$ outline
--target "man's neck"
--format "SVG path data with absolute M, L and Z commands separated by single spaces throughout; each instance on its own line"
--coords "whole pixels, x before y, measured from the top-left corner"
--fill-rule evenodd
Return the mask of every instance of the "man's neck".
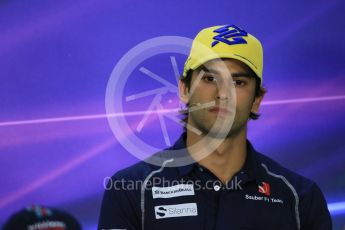
M 246 139 L 246 129 L 243 129 L 242 131 L 229 137 L 224 139 L 218 147 L 214 151 L 204 158 L 198 161 L 198 163 L 208 169 L 216 176 L 225 184 L 243 167 L 246 157 L 247 148 Z M 189 147 L 201 140 L 203 137 L 187 131 L 187 138 L 186 142 L 188 150 L 190 151 Z M 193 156 L 192 152 L 189 153 Z

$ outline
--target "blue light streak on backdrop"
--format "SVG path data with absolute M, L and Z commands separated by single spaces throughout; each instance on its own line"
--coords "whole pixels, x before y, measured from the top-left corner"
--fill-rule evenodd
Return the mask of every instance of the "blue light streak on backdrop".
M 31 203 L 38 203 L 58 207 L 74 214 L 82 223 L 85 229 L 95 229 L 103 188 L 103 179 L 138 160 L 129 154 L 114 137 L 105 118 L 104 98 L 107 81 L 114 66 L 128 50 L 143 41 L 157 36 L 170 35 L 192 37 L 203 27 L 232 23 L 239 25 L 255 35 L 263 42 L 265 56 L 264 63 L 264 84 L 268 90 L 259 120 L 250 124 L 249 136 L 258 150 L 277 160 L 287 167 L 317 182 L 324 192 L 331 211 L 335 229 L 342 229 L 345 224 L 345 145 L 343 139 L 345 132 L 343 117 L 345 110 L 345 41 L 344 16 L 345 2 L 340 0 L 322 1 L 272 1 L 249 2 L 229 1 L 122 1 L 17 1 L 0 2 L 0 169 L 1 179 L 0 202 L 0 225 L 15 211 Z M 136 71 L 126 86 L 125 95 L 156 88 L 160 85 Z M 164 61 L 169 55 L 164 55 L 148 61 L 144 65 L 171 82 L 175 81 L 171 67 Z M 165 146 L 157 116 L 153 116 L 148 120 L 150 129 L 143 129 L 142 135 L 158 147 Z M 153 97 L 149 97 L 129 103 L 127 112 L 144 111 L 150 103 Z M 165 105 L 178 105 L 177 99 L 171 94 L 166 94 L 163 98 Z M 182 131 L 175 124 L 167 122 L 167 126 L 175 130 L 169 134 L 173 140 Z M 141 116 L 128 117 L 129 124 L 135 129 L 140 122 Z M 47 119 L 28 124 L 7 122 Z M 178 57 L 178 69 L 182 71 L 183 57 Z

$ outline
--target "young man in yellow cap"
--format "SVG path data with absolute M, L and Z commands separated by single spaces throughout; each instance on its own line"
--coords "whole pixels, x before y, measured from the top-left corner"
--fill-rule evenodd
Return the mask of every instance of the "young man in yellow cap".
M 179 87 L 181 100 L 187 105 L 185 131 L 177 142 L 171 147 L 156 154 L 145 162 L 140 162 L 115 174 L 112 178 L 113 187 L 105 191 L 99 222 L 99 229 L 145 229 L 149 230 L 190 229 L 220 230 L 239 229 L 284 229 L 288 230 L 313 229 L 331 230 L 331 221 L 325 200 L 318 186 L 313 182 L 284 168 L 265 156 L 255 151 L 247 138 L 247 124 L 250 119 L 258 119 L 259 106 L 265 93 L 262 83 L 263 56 L 261 43 L 253 36 L 232 24 L 207 28 L 199 32 L 193 42 L 189 56 L 185 64 Z M 134 182 L 141 182 L 139 187 L 127 186 Z M 159 165 L 151 165 L 150 162 L 160 161 Z

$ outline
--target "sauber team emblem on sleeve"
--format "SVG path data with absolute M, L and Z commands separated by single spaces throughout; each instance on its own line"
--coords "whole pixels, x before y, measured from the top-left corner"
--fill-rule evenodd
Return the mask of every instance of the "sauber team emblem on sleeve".
M 267 196 L 270 196 L 270 185 L 266 182 L 262 182 L 262 185 L 259 185 L 258 188 L 258 192 L 263 194 Z

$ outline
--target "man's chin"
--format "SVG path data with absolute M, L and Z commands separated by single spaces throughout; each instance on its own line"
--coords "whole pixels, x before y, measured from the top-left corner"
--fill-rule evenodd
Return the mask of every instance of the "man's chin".
M 230 125 L 223 124 L 221 125 L 215 125 L 208 129 L 204 129 L 204 135 L 209 137 L 212 138 L 221 139 L 225 139 L 230 138 L 236 136 L 237 133 L 240 132 L 241 129 L 242 128 L 235 125 L 230 126 Z
M 231 129 L 225 128 L 227 126 L 222 126 L 224 127 L 213 127 L 209 129 L 205 132 L 204 132 L 206 136 L 211 137 L 209 138 L 223 139 L 228 138 L 231 132 Z

